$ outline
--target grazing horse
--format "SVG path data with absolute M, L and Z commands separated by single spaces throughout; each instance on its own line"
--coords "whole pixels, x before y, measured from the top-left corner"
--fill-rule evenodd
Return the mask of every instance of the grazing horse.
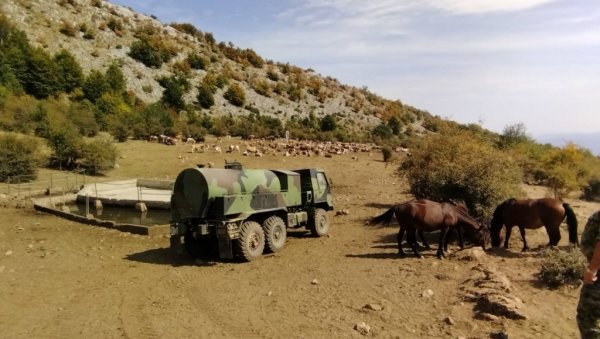
M 490 230 L 492 242 L 492 247 L 499 247 L 502 240 L 500 234 L 503 224 L 506 228 L 506 234 L 504 242 L 504 248 L 508 248 L 511 231 L 514 226 L 518 225 L 523 243 L 523 251 L 529 249 L 525 236 L 525 229 L 535 229 L 545 226 L 549 239 L 549 245 L 556 246 L 561 238 L 560 230 L 559 226 L 566 217 L 568 228 L 570 243 L 576 246 L 578 245 L 577 227 L 577 220 L 573 210 L 568 204 L 556 199 L 551 198 L 531 199 L 518 199 L 512 198 L 503 202 L 495 208 L 490 225 Z
M 372 219 L 369 224 L 376 224 L 383 223 L 388 226 L 395 214 L 400 227 L 398 235 L 398 249 L 399 255 L 404 256 L 405 254 L 402 248 L 402 238 L 407 231 L 407 240 L 416 256 L 421 257 L 417 249 L 416 236 L 416 232 L 430 232 L 441 229 L 438 247 L 436 255 L 440 259 L 444 257 L 444 241 L 449 228 L 457 228 L 460 235 L 460 227 L 465 227 L 477 231 L 477 244 L 485 248 L 485 238 L 483 233 L 486 229 L 480 226 L 477 221 L 467 214 L 465 210 L 450 203 L 438 203 L 433 201 L 422 199 L 407 202 L 393 207 L 383 214 Z

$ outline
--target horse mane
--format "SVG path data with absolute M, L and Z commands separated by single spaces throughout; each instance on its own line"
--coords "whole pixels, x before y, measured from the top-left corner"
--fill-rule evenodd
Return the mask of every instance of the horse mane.
M 492 217 L 491 222 L 492 227 L 495 222 L 496 222 L 501 218 L 501 214 L 506 206 L 516 201 L 517 199 L 513 197 L 506 200 L 497 206 L 493 213 Z
M 457 211 L 459 215 L 466 219 L 465 222 L 472 223 L 471 226 L 474 226 L 474 228 L 479 229 L 481 226 L 477 220 L 475 218 L 468 214 L 469 213 L 458 206 L 453 204 L 455 211 Z

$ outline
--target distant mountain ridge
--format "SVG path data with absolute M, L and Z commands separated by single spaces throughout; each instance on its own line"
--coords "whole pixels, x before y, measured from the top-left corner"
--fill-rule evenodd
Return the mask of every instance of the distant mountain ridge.
M 600 132 L 596 132 L 592 133 L 564 133 L 542 134 L 534 137 L 535 140 L 542 143 L 548 143 L 558 147 L 562 147 L 571 142 L 579 146 L 587 149 L 591 151 L 595 156 L 600 156 Z

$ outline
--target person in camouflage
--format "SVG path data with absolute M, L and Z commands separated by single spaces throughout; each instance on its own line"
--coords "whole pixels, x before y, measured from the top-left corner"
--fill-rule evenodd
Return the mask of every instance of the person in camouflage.
M 580 241 L 581 250 L 587 259 L 588 264 L 583 273 L 583 283 L 577 308 L 577 321 L 582 339 L 595 338 L 600 338 L 600 280 L 597 275 L 600 268 L 600 211 L 597 211 L 589 218 L 581 236 L 581 243 Z

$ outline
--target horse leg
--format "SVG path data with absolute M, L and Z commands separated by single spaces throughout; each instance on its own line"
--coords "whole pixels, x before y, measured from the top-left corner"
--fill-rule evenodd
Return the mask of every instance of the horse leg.
M 439 258 L 437 259 L 442 259 L 445 257 L 444 254 L 443 248 L 446 235 L 448 228 L 449 227 L 443 227 L 440 232 L 440 236 L 438 244 L 438 249 L 436 255 Z
M 523 248 L 522 250 L 523 252 L 529 250 L 529 248 L 526 240 L 525 233 L 525 228 L 523 226 L 519 226 L 518 225 L 519 229 L 523 243 Z
M 463 250 L 464 248 L 464 240 L 463 235 L 462 228 L 461 226 L 457 226 L 456 230 L 458 234 L 459 242 L 460 249 Z
M 512 226 L 505 225 L 506 231 L 505 241 L 504 244 L 504 248 L 507 249 L 509 248 L 509 241 L 512 229 L 513 226 L 511 225 Z
M 444 252 L 447 252 L 448 248 L 448 246 L 450 239 L 450 234 L 452 233 L 452 229 L 449 229 L 449 230 L 445 237 L 444 246 Z
M 417 247 L 416 234 L 417 231 L 412 231 L 414 232 L 407 232 L 407 240 L 409 243 L 416 257 L 421 258 L 422 258 L 422 256 L 419 252 Z
M 419 230 L 418 233 L 423 245 L 426 249 L 430 250 L 431 248 L 426 239 L 424 236 L 424 232 L 421 230 Z
M 398 246 L 398 255 L 402 257 L 403 257 L 406 255 L 402 248 L 402 240 L 405 232 L 405 228 L 402 226 L 400 226 L 399 232 L 397 236 Z
M 555 227 L 550 226 L 546 226 L 546 230 L 548 234 L 549 238 L 549 242 L 548 246 L 557 246 L 561 238 L 560 229 L 560 224 Z

